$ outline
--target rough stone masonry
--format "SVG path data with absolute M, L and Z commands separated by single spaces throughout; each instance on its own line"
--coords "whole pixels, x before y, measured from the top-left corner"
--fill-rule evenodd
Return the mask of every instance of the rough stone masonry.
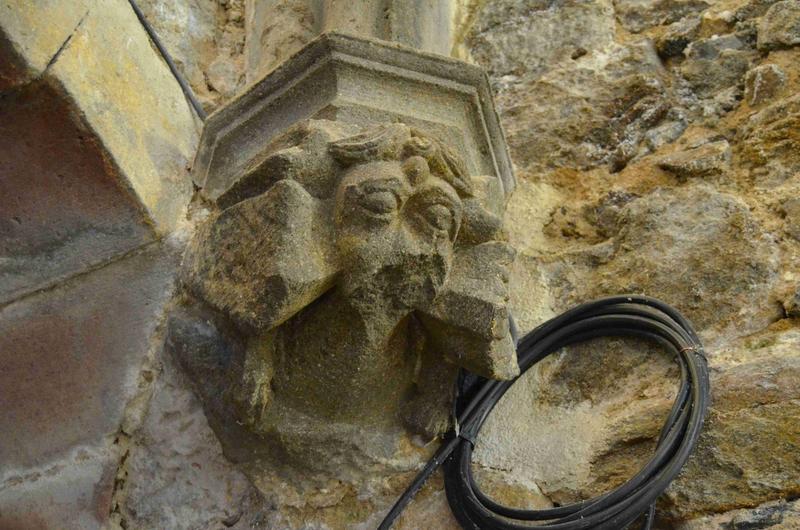
M 800 98 L 800 2 L 763 0 L 496 0 L 448 5 L 449 42 L 417 46 L 477 63 L 488 72 L 518 180 L 504 215 L 508 241 L 518 254 L 509 274 L 510 308 L 524 332 L 575 303 L 604 294 L 633 291 L 663 298 L 691 317 L 707 346 L 714 390 L 712 408 L 699 448 L 658 507 L 660 529 L 800 528 Z M 412 474 L 370 482 L 357 473 L 332 479 L 312 496 L 254 481 L 227 458 L 187 375 L 163 349 L 185 246 L 213 209 L 205 196 L 194 192 L 190 170 L 201 127 L 125 1 L 25 2 L 0 1 L 0 508 L 0 528 L 373 528 Z M 676 367 L 651 346 L 621 340 L 593 343 L 564 352 L 521 381 L 496 410 L 477 444 L 475 466 L 485 489 L 507 504 L 550 506 L 599 493 L 634 473 L 648 456 L 675 391 Z M 341 29 L 347 18 L 302 1 L 209 0 L 168 2 L 141 0 L 141 6 L 209 111 L 222 105 L 326 29 Z M 434 480 L 405 514 L 401 528 L 454 528 L 440 483 Z M 380 27 L 358 24 L 360 33 L 403 41 L 401 16 Z

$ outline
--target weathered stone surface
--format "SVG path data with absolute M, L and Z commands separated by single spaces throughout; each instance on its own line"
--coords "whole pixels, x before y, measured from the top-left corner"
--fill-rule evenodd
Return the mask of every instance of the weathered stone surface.
M 152 224 L 161 232 L 173 230 L 184 212 L 192 191 L 186 168 L 197 142 L 197 122 L 177 83 L 150 42 L 127 1 L 110 0 L 101 4 L 77 2 L 60 8 L 51 2 L 39 3 L 12 2 L 4 7 L 0 24 L 18 59 L 30 73 L 23 78 L 42 77 L 66 99 L 65 108 L 77 109 L 107 161 L 118 171 L 119 188 L 131 190 L 133 207 L 143 208 Z M 52 25 L 35 22 L 51 18 L 58 21 Z
M 702 97 L 710 97 L 723 90 L 743 84 L 744 76 L 748 69 L 754 56 L 754 52 L 748 49 L 747 43 L 734 35 L 724 35 L 699 40 L 690 44 L 685 52 L 686 60 L 680 67 L 681 73 L 687 80 L 698 95 Z
M 785 180 L 800 170 L 800 94 L 785 99 L 779 100 L 752 115 L 742 126 L 739 132 L 741 139 L 741 153 L 746 165 L 755 168 L 762 168 L 782 175 Z
M 379 477 L 381 462 L 403 461 L 405 449 L 397 441 L 401 417 L 408 428 L 432 438 L 448 428 L 456 365 L 466 366 L 489 378 L 511 378 L 518 372 L 508 316 L 508 269 L 515 255 L 504 242 L 503 219 L 489 209 L 503 208 L 503 195 L 492 176 L 473 179 L 448 145 L 404 124 L 387 124 L 353 136 L 327 122 L 311 120 L 295 131 L 296 144 L 263 155 L 253 169 L 219 198 L 228 207 L 211 215 L 198 231 L 184 263 L 188 291 L 236 325 L 196 334 L 191 320 L 208 320 L 194 310 L 171 321 L 168 343 L 183 367 L 191 376 L 228 454 L 241 456 L 247 464 L 253 459 L 242 446 L 253 445 L 252 453 L 284 452 L 291 461 L 318 472 L 342 474 L 344 469 L 372 466 Z M 336 447 L 367 429 L 375 431 L 344 462 Z M 256 438 L 246 444 L 231 424 L 234 420 Z M 268 492 L 270 480 L 251 469 L 251 474 Z
M 747 0 L 747 1 L 729 6 L 735 8 L 733 11 L 735 20 L 741 23 L 745 23 L 756 20 L 764 15 L 772 5 L 782 0 Z
M 76 28 L 87 14 L 93 2 L 89 0 L 84 0 L 69 2 L 44 2 L 32 5 L 24 0 L 5 0 L 0 6 L 0 74 L 0 92 L 4 92 L 14 87 L 28 82 L 42 75 L 51 63 L 68 43 Z M 43 24 L 44 19 L 49 23 Z
M 698 36 L 701 24 L 700 18 L 688 16 L 669 25 L 666 30 L 656 41 L 656 45 L 659 55 L 664 58 L 676 57 L 681 55 L 688 44 L 694 40 Z
M 658 189 L 646 196 L 629 202 L 621 212 L 618 236 L 614 239 L 614 250 L 607 263 L 597 268 L 594 282 L 575 286 L 580 300 L 616 293 L 642 292 L 671 302 L 687 315 L 708 341 L 719 341 L 725 336 L 739 336 L 762 329 L 777 317 L 775 306 L 768 296 L 758 295 L 770 289 L 777 280 L 778 246 L 750 214 L 747 205 L 733 196 L 718 192 L 708 185 L 698 184 L 672 190 Z M 711 296 L 714 304 L 707 303 Z
M 758 105 L 770 100 L 776 96 L 783 86 L 786 80 L 786 75 L 782 69 L 778 66 L 773 64 L 764 64 L 756 67 L 747 72 L 745 79 L 745 100 L 752 106 Z
M 768 50 L 785 47 L 800 45 L 800 5 L 794 0 L 784 0 L 773 4 L 762 18 L 758 28 L 758 50 Z
M 725 140 L 721 140 L 708 143 L 666 156 L 658 162 L 659 167 L 673 173 L 679 177 L 686 178 L 710 176 L 722 173 L 730 165 L 731 151 L 729 143 Z
M 272 142 L 292 144 L 292 127 L 306 119 L 334 120 L 343 124 L 366 126 L 398 121 L 421 130 L 447 144 L 464 162 L 470 174 L 494 177 L 503 196 L 507 197 L 514 188 L 514 177 L 485 76 L 480 69 L 462 62 L 430 54 L 419 54 L 408 48 L 334 33 L 323 35 L 307 46 L 290 61 L 250 87 L 247 92 L 207 119 L 191 175 L 207 199 L 216 200 L 260 160 Z
M 747 374 L 715 376 L 713 386 L 718 407 L 732 406 L 741 412 L 725 416 L 726 423 L 709 423 L 707 449 L 713 457 L 739 463 L 748 477 L 764 477 L 763 485 L 755 478 L 742 485 L 735 467 L 712 466 L 707 455 L 691 465 L 692 473 L 674 485 L 676 493 L 658 509 L 662 517 L 673 517 L 662 528 L 677 528 L 677 521 L 707 512 L 755 505 L 795 489 L 796 449 L 776 440 L 792 440 L 797 410 L 791 382 L 769 379 L 784 372 L 793 380 L 787 363 L 795 363 L 792 347 L 798 332 L 788 323 L 774 332 L 728 344 L 731 338 L 759 330 L 782 315 L 771 306 L 769 291 L 776 284 L 779 249 L 742 202 L 703 184 L 671 190 L 661 189 L 639 198 L 608 199 L 584 208 L 588 227 L 600 233 L 591 242 L 612 236 L 614 242 L 585 247 L 584 254 L 552 251 L 556 241 L 577 239 L 574 233 L 552 233 L 552 239 L 526 249 L 526 253 L 543 252 L 538 259 L 520 257 L 515 276 L 544 276 L 541 296 L 575 296 L 575 300 L 585 300 L 602 293 L 586 291 L 594 284 L 615 283 L 604 293 L 638 291 L 675 301 L 702 330 L 710 352 L 711 365 L 724 375 L 736 365 L 749 366 Z M 677 373 L 670 360 L 644 344 L 622 346 L 618 341 L 606 341 L 572 349 L 523 378 L 492 414 L 477 446 L 476 459 L 483 465 L 510 470 L 508 474 L 543 492 L 552 501 L 562 503 L 602 493 L 635 473 L 649 455 L 675 389 Z M 536 290 L 529 286 L 525 295 L 517 294 L 518 306 L 538 313 L 536 324 L 548 316 L 547 305 L 543 311 Z M 759 409 L 753 404 L 761 401 L 753 387 L 789 392 L 775 397 L 775 406 Z M 512 225 L 512 241 L 538 226 L 523 215 L 525 229 Z M 748 274 L 755 282 L 748 294 L 730 286 L 743 287 Z M 562 283 L 564 272 L 581 278 L 580 283 Z M 759 458 L 756 448 L 778 448 Z M 638 279 L 634 286 L 619 283 L 621 278 Z M 512 218 L 520 212 L 512 202 L 509 212 Z M 565 302 L 550 301 L 557 308 L 572 304 Z M 759 316 L 740 314 L 758 308 Z M 620 268 L 615 264 L 621 259 L 630 265 Z M 681 488 L 692 489 L 692 497 L 683 494 Z M 569 260 L 563 267 L 550 260 Z M 696 296 L 698 305 L 685 302 Z M 730 267 L 732 276 L 721 277 Z M 752 258 L 739 261 L 744 254 Z
M 537 22 L 565 29 L 556 39 L 565 50 L 592 30 L 575 31 L 580 16 L 602 29 L 602 23 L 567 2 L 549 4 L 546 12 L 524 23 L 517 2 L 491 2 L 480 15 L 469 39 L 476 59 L 490 70 L 520 182 L 508 208 L 510 241 L 520 252 L 510 278 L 512 309 L 524 331 L 574 303 L 605 294 L 632 291 L 654 295 L 677 305 L 702 331 L 715 372 L 714 389 L 736 412 L 716 412 L 704 439 L 702 456 L 659 508 L 661 529 L 681 528 L 682 521 L 706 513 L 754 506 L 769 500 L 796 494 L 795 428 L 797 411 L 792 383 L 779 378 L 795 362 L 796 318 L 785 319 L 796 289 L 797 246 L 791 236 L 796 179 L 792 88 L 797 83 L 795 48 L 772 51 L 768 58 L 756 52 L 757 27 L 774 0 L 694 4 L 691 14 L 680 7 L 657 14 L 663 2 L 640 2 L 626 14 L 624 2 L 615 2 L 615 15 L 622 25 L 654 40 L 663 64 L 635 59 L 639 37 L 620 31 L 573 57 L 557 56 L 536 60 L 537 47 L 485 45 L 498 42 L 523 43 Z M 675 389 L 677 373 L 670 360 L 646 345 L 606 341 L 570 349 L 523 378 L 492 414 L 475 450 L 478 464 L 498 469 L 555 502 L 562 503 L 604 492 L 634 474 L 650 454 Z M 643 94 L 657 97 L 671 109 L 630 134 L 602 113 L 638 101 L 624 90 L 628 71 L 659 87 Z M 752 109 L 746 73 L 766 62 L 782 69 L 785 85 Z M 738 528 L 747 528 L 751 519 L 733 512 L 699 528 Z M 753 516 L 752 523 L 792 529 L 794 520 Z M 680 170 L 714 176 L 701 185 L 674 178 Z M 762 408 L 756 388 L 787 391 Z M 617 174 L 611 175 L 604 166 L 621 145 Z M 662 160 L 671 163 L 670 171 L 659 170 Z M 756 447 L 769 453 L 758 458 Z M 758 348 L 761 339 L 773 346 Z M 601 3 L 590 4 L 597 14 Z
M 44 287 L 124 253 L 154 238 L 155 234 L 130 192 L 122 186 L 120 173 L 106 161 L 103 148 L 72 104 L 63 98 L 58 89 L 44 82 L 27 85 L 7 94 L 0 105 L 0 236 L 0 304 Z
M 632 159 L 648 151 L 650 142 L 646 140 L 650 131 L 661 127 L 666 134 L 658 136 L 666 142 L 674 140 L 682 130 L 682 113 L 675 103 L 656 49 L 651 41 L 639 37 L 623 43 L 615 40 L 615 13 L 610 2 L 583 2 L 537 3 L 532 7 L 525 3 L 511 2 L 492 3 L 488 5 L 467 39 L 476 60 L 492 74 L 493 84 L 498 90 L 498 105 L 515 161 L 520 166 L 538 172 L 558 167 L 590 168 L 608 164 L 614 171 L 622 169 Z
M 244 51 L 245 43 L 245 0 L 219 1 L 213 0 L 190 1 L 140 0 L 137 3 L 180 69 L 204 107 L 209 110 L 230 99 L 243 86 L 245 79 Z
M 800 387 L 800 361 L 794 352 L 800 336 L 796 329 L 759 334 L 719 353 L 733 357 L 734 362 L 728 365 L 720 363 L 716 374 L 712 376 L 714 398 L 705 433 L 701 438 L 697 451 L 682 475 L 669 490 L 665 502 L 670 513 L 684 519 L 704 513 L 722 512 L 741 507 L 755 506 L 781 495 L 793 495 L 800 490 Z
M 129 451 L 118 479 L 122 481 L 115 499 L 120 519 L 126 523 L 128 528 L 161 528 L 180 529 L 213 528 L 232 525 L 242 517 L 244 500 L 251 487 L 242 473 L 238 471 L 223 457 L 219 443 L 209 426 L 200 404 L 169 359 L 164 359 L 161 373 L 156 373 L 146 418 L 130 441 Z
M 614 0 L 614 7 L 618 18 L 623 26 L 629 31 L 638 32 L 650 27 L 668 24 L 672 23 L 686 16 L 700 12 L 709 7 L 713 2 L 706 0 Z
M 781 211 L 785 219 L 786 230 L 791 236 L 800 241 L 800 198 L 791 198 L 784 201 L 781 205 Z
M 647 148 L 652 152 L 679 139 L 686 129 L 688 124 L 684 113 L 676 109 L 672 109 L 667 115 L 667 119 L 658 125 L 648 130 L 644 134 L 644 142 Z
M 575 67 L 580 67 L 586 60 L 573 62 L 572 55 L 579 50 L 583 50 L 581 57 L 592 51 L 603 49 L 612 42 L 614 30 L 613 9 L 610 1 L 586 2 L 569 0 L 565 2 L 560 2 L 557 9 L 551 9 L 552 3 L 547 1 L 533 1 L 489 2 L 483 10 L 468 38 L 471 56 L 489 72 L 496 84 L 511 85 L 520 82 L 525 77 L 536 77 L 550 68 L 553 63 L 565 61 Z
M 247 0 L 247 30 L 246 47 L 248 82 L 257 81 L 321 34 L 328 32 L 340 32 L 363 38 L 395 42 L 423 51 L 449 56 L 453 45 L 453 33 L 454 3 L 447 0 L 388 0 L 384 1 L 360 0 L 356 3 L 344 3 L 333 0 L 314 1 L 310 0 L 270 1 Z
M 687 522 L 676 526 L 677 530 L 758 530 L 762 529 L 789 530 L 800 527 L 800 501 L 782 501 L 768 503 L 753 509 L 746 509 L 736 510 L 719 515 L 712 515 Z
M 615 169 L 620 169 L 635 155 L 646 130 L 659 124 L 668 116 L 670 105 L 664 94 L 664 88 L 657 76 L 656 62 L 650 62 L 653 70 L 649 72 L 646 64 L 656 56 L 646 49 L 617 48 L 611 52 L 611 60 L 619 68 L 608 77 L 604 74 L 599 75 L 590 68 L 575 71 L 566 67 L 554 69 L 533 83 L 534 90 L 515 91 L 500 95 L 500 99 L 510 110 L 503 115 L 512 122 L 508 128 L 509 144 L 518 163 L 537 171 L 555 167 L 571 167 L 586 168 L 608 164 Z M 585 102 L 589 93 L 596 94 L 597 99 L 591 106 Z M 554 104 L 559 101 L 568 111 L 562 111 Z M 640 73 L 634 74 L 630 64 L 639 64 L 636 68 Z
M 62 459 L 44 467 L 26 470 L 18 474 L 4 474 L 0 480 L 0 528 L 12 530 L 44 530 L 48 529 L 81 530 L 99 530 L 108 528 L 112 494 L 119 455 L 116 446 L 111 445 L 102 448 L 76 447 Z
M 0 405 L 0 472 L 5 473 L 34 466 L 42 466 L 80 444 L 93 444 L 117 431 L 127 402 L 135 393 L 139 368 L 150 347 L 150 337 L 159 322 L 162 309 L 169 298 L 177 261 L 174 252 L 160 245 L 154 245 L 139 253 L 116 262 L 90 274 L 75 278 L 65 285 L 11 303 L 0 310 Z

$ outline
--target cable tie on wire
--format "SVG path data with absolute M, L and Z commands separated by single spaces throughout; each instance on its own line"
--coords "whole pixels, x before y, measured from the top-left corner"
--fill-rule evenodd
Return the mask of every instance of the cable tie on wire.
M 474 449 L 475 445 L 477 436 L 477 432 L 472 432 L 476 430 L 474 429 L 466 428 L 455 433 L 457 437 L 470 443 Z
M 703 362 L 707 364 L 708 360 L 703 349 L 701 345 L 693 345 L 682 348 L 678 353 L 690 352 L 694 353 L 696 357 L 697 357 L 703 360 Z
M 452 512 L 462 528 L 474 530 L 525 529 L 545 530 L 557 526 L 560 530 L 623 529 L 643 518 L 641 530 L 652 530 L 656 501 L 682 469 L 699 439 L 710 398 L 710 385 L 706 358 L 698 338 L 689 321 L 676 310 L 656 299 L 634 294 L 599 299 L 576 307 L 544 323 L 523 337 L 517 352 L 522 374 L 533 368 L 540 361 L 564 347 L 595 337 L 630 336 L 663 340 L 672 352 L 678 351 L 677 360 L 682 366 L 682 385 L 688 389 L 677 396 L 652 457 L 638 473 L 614 489 L 591 500 L 544 510 L 519 509 L 503 506 L 482 493 L 471 472 L 471 452 L 484 421 L 505 393 L 521 375 L 509 384 L 493 387 L 498 383 L 477 378 L 465 392 L 458 392 L 462 379 L 457 382 L 455 396 L 454 427 L 439 450 L 396 502 L 379 526 L 379 530 L 388 530 L 434 471 L 443 464 L 446 496 Z M 455 411 L 461 411 L 461 425 Z M 673 342 L 676 336 L 680 337 L 680 343 Z M 550 521 L 543 524 L 534 524 L 538 521 Z

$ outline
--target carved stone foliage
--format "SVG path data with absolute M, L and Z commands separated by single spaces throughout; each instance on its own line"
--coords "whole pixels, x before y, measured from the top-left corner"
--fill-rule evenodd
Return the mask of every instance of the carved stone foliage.
M 341 473 L 342 459 L 360 467 L 402 464 L 402 439 L 412 432 L 431 438 L 449 428 L 453 385 L 459 366 L 489 378 L 511 378 L 518 373 L 515 350 L 509 329 L 507 281 L 514 253 L 507 243 L 501 220 L 487 205 L 501 203 L 494 177 L 469 176 L 460 158 L 445 143 L 407 125 L 394 122 L 367 128 L 325 120 L 307 120 L 280 136 L 216 201 L 216 206 L 198 230 L 183 262 L 184 301 L 170 319 L 168 345 L 188 374 L 228 455 L 237 461 L 305 465 L 321 471 L 335 464 Z

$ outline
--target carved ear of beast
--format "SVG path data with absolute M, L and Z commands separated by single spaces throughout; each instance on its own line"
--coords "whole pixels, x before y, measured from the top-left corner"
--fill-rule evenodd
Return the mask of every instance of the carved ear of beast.
M 431 171 L 453 186 L 453 187 L 461 197 L 470 197 L 474 195 L 474 186 L 463 162 L 448 146 L 434 138 L 428 136 L 416 129 L 412 129 L 412 137 L 404 147 L 404 156 L 421 156 L 426 159 Z
M 265 193 L 277 182 L 284 179 L 291 179 L 301 184 L 306 191 L 316 198 L 326 198 L 332 196 L 338 181 L 338 164 L 328 151 L 329 144 L 337 139 L 352 136 L 356 130 L 354 126 L 325 120 L 310 120 L 295 127 L 265 148 L 263 152 L 250 161 L 241 174 L 216 200 L 217 206 L 224 209 L 244 200 Z
M 407 126 L 398 122 L 377 127 L 362 133 L 332 142 L 329 147 L 330 152 L 336 160 L 346 167 L 355 164 L 380 160 L 400 160 L 404 146 L 411 137 L 411 129 Z
M 516 256 L 514 250 L 504 242 L 492 241 L 462 248 L 456 252 L 447 282 L 430 309 L 421 313 L 421 319 L 435 347 L 451 361 L 479 375 L 494 379 L 510 379 L 519 374 L 515 346 L 511 335 L 508 307 L 508 269 Z
M 183 280 L 190 291 L 246 329 L 265 330 L 280 325 L 331 287 L 337 272 L 333 250 L 329 205 L 313 197 L 296 181 L 282 180 L 274 184 L 267 192 L 240 202 L 210 217 L 199 230 L 185 257 Z

